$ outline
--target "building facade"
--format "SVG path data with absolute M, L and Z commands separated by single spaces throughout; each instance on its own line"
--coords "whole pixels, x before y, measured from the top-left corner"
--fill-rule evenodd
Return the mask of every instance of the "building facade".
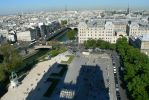
M 33 33 L 29 31 L 26 31 L 22 32 L 18 32 L 16 33 L 17 37 L 17 40 L 20 41 L 31 41 L 35 39 L 35 34 L 31 34 Z
M 112 43 L 116 43 L 116 41 L 119 37 L 123 36 L 127 36 L 126 32 L 126 28 L 127 24 L 126 22 L 112 21 L 114 22 L 110 21 L 102 21 L 104 20 L 100 21 L 101 20 L 96 21 L 92 20 L 94 21 L 82 22 L 80 22 L 78 26 L 78 42 L 81 43 L 85 43 L 83 42 L 89 39 L 101 39 L 108 42 Z
M 2 36 L 7 38 L 8 34 L 8 30 L 4 30 L 0 29 L 0 36 Z
M 129 36 L 139 36 L 144 35 L 141 33 L 145 33 L 149 34 L 149 24 L 145 23 L 141 23 L 133 22 L 130 24 Z

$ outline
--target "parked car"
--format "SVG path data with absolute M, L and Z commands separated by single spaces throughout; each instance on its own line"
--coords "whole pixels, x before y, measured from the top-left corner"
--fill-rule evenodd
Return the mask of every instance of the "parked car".
M 116 83 L 115 85 L 116 91 L 119 91 L 119 85 Z
M 118 99 L 119 100 L 120 100 L 120 95 L 119 91 L 116 91 L 116 95 Z
M 114 73 L 118 73 L 116 71 L 116 67 L 114 70 L 113 68 Z
M 115 61 L 112 62 L 113 66 L 115 66 Z

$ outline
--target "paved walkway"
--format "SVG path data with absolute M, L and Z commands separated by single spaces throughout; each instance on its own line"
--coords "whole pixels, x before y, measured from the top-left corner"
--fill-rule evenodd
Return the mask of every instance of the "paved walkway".
M 26 97 L 27 99 L 29 93 L 36 88 L 37 85 L 43 77 L 46 72 L 48 71 L 51 66 L 52 65 L 56 62 L 60 63 L 61 61 L 62 60 L 63 60 L 65 55 L 70 55 L 68 54 L 70 53 L 66 52 L 62 54 L 59 54 L 59 55 L 55 57 L 50 60 L 38 63 L 28 74 L 24 79 L 23 81 L 22 79 L 22 85 L 21 83 L 18 87 L 11 89 L 13 88 L 9 88 L 7 93 L 0 99 L 2 100 L 26 100 Z

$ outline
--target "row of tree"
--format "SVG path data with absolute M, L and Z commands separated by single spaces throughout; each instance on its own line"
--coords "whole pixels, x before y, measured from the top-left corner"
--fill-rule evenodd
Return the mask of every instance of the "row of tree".
M 93 49 L 98 48 L 103 49 L 107 49 L 114 50 L 115 48 L 115 44 L 112 44 L 103 40 L 99 39 L 98 40 L 90 39 L 86 41 L 85 40 L 84 45 L 86 49 L 91 49 L 92 48 Z
M 120 56 L 123 63 L 124 71 L 124 80 L 126 83 L 129 93 L 131 97 L 131 100 L 133 99 L 136 100 L 149 100 L 149 60 L 148 56 L 147 56 L 139 51 L 140 50 L 129 45 L 126 38 L 119 38 L 116 44 L 116 49 Z
M 2 44 L 0 47 L 0 52 L 1 56 L 0 56 L 2 59 L 1 63 L 0 64 L 0 81 L 6 80 L 4 79 L 9 76 L 10 73 L 19 67 L 20 67 L 20 66 L 22 63 L 22 58 L 19 54 L 15 47 L 13 45 L 7 44 Z

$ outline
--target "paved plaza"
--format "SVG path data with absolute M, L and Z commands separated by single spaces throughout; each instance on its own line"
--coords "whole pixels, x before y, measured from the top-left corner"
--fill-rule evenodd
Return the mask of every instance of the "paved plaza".
M 68 71 L 64 80 L 64 84 L 65 84 L 69 84 L 68 86 L 69 88 L 71 83 L 72 85 L 72 86 L 77 88 L 75 92 L 75 98 L 76 100 L 80 100 L 85 98 L 85 100 L 116 100 L 116 95 L 114 79 L 112 63 L 110 56 L 106 54 L 92 54 L 88 56 L 87 56 L 80 54 L 76 57 L 70 65 Z M 109 89 L 109 94 L 108 91 L 108 87 Z M 65 88 L 68 88 L 66 87 L 67 85 L 66 85 Z
M 56 62 L 60 63 L 62 59 L 63 60 L 64 60 L 66 55 L 70 55 L 69 51 L 64 53 L 59 55 L 55 57 L 50 60 L 38 63 L 28 74 L 19 86 L 13 89 L 9 88 L 7 93 L 2 97 L 2 100 L 12 100 L 12 96 L 14 100 L 64 100 L 70 99 L 81 100 L 117 100 L 116 95 L 114 79 L 112 63 L 112 61 L 109 55 L 105 53 L 101 54 L 91 54 L 87 56 L 84 55 L 80 53 L 77 53 L 77 55 L 72 62 L 68 67 L 68 69 L 66 73 L 60 80 L 54 91 L 50 97 L 44 97 L 43 95 L 49 86 L 50 82 L 48 84 L 44 82 L 51 73 L 59 71 L 59 69 L 52 69 L 51 66 Z

